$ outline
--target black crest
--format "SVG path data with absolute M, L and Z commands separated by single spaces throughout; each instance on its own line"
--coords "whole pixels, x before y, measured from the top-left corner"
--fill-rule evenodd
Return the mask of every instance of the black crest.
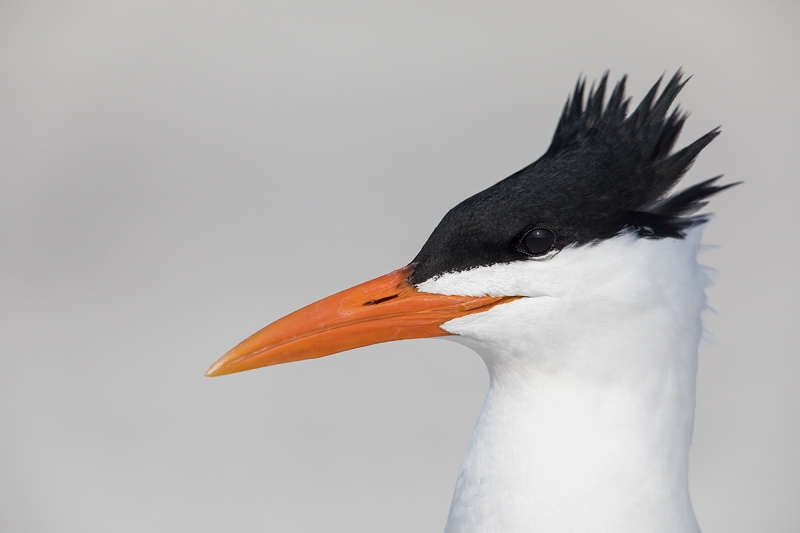
M 677 152 L 671 153 L 687 115 L 677 108 L 669 112 L 676 97 L 685 84 L 682 72 L 678 71 L 659 94 L 660 78 L 631 114 L 627 114 L 629 100 L 625 95 L 625 77 L 619 80 L 605 104 L 607 72 L 584 100 L 585 80 L 579 80 L 572 96 L 568 98 L 549 149 L 539 160 L 502 181 L 464 201 L 447 213 L 416 257 L 412 282 L 418 283 L 443 273 L 527 258 L 519 243 L 532 228 L 547 228 L 557 235 L 555 247 L 559 249 L 569 245 L 581 245 L 612 237 L 625 230 L 632 230 L 644 238 L 684 238 L 686 228 L 704 219 L 688 216 L 704 206 L 707 197 L 733 185 L 715 186 L 718 176 L 671 196 L 666 195 L 688 170 L 700 151 L 720 133 L 717 128 Z

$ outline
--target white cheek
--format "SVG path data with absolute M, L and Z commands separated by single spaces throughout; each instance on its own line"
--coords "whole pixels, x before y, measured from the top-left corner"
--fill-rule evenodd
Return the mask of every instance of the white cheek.
M 522 296 L 537 297 L 546 295 L 551 293 L 548 287 L 546 272 L 553 268 L 548 268 L 546 261 L 523 260 L 515 262 L 475 268 L 467 271 L 450 273 L 425 281 L 417 286 L 419 291 L 440 294 L 476 296 Z
M 511 331 L 515 333 L 514 337 L 521 335 L 534 335 L 537 323 L 541 323 L 544 316 L 555 307 L 553 299 L 545 297 L 537 298 L 521 298 L 508 303 L 498 305 L 485 312 L 473 314 L 451 320 L 440 326 L 446 331 L 455 335 L 465 335 L 486 340 L 496 339 L 501 340 L 507 340 Z
M 542 259 L 530 259 L 475 268 L 467 271 L 446 273 L 417 285 L 419 291 L 440 294 L 475 296 L 494 296 L 561 297 L 594 294 L 599 297 L 613 297 L 623 288 L 626 292 L 644 291 L 655 282 L 673 285 L 676 269 L 686 272 L 685 267 L 690 263 L 694 270 L 703 226 L 691 229 L 686 239 L 643 239 L 629 233 L 597 243 L 576 247 L 567 247 L 556 254 Z
M 563 314 L 565 310 L 561 299 L 549 297 L 526 297 L 504 304 L 498 305 L 488 311 L 454 319 L 442 325 L 442 329 L 454 335 L 450 339 L 471 348 L 480 354 L 491 369 L 498 360 L 508 362 L 522 358 L 533 361 L 543 355 L 538 349 L 532 351 L 532 347 L 553 346 L 561 341 L 561 333 L 556 326 L 558 322 L 564 322 Z
M 612 352 L 611 348 L 646 342 L 645 337 L 663 337 L 662 344 L 669 345 L 672 330 L 664 325 L 679 321 L 681 316 L 695 317 L 706 304 L 702 288 L 707 284 L 705 274 L 698 268 L 695 257 L 699 247 L 699 231 L 682 240 L 675 239 L 647 240 L 625 235 L 594 245 L 564 250 L 548 261 L 524 261 L 478 268 L 463 272 L 447 274 L 418 286 L 425 292 L 462 295 L 523 296 L 517 300 L 496 306 L 487 311 L 454 319 L 442 325 L 443 330 L 457 336 L 451 339 L 474 348 L 487 360 L 514 360 L 523 358 L 540 364 L 564 359 L 564 353 Z

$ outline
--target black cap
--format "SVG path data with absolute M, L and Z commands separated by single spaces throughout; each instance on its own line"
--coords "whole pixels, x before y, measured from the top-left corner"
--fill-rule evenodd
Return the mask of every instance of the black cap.
M 627 229 L 644 238 L 683 238 L 688 227 L 705 219 L 688 216 L 705 205 L 704 199 L 732 185 L 716 186 L 713 178 L 670 197 L 665 197 L 691 166 L 699 152 L 720 133 L 716 128 L 679 151 L 670 154 L 687 116 L 678 108 L 667 114 L 675 98 L 686 82 L 680 69 L 656 98 L 661 79 L 653 86 L 633 113 L 627 115 L 629 99 L 625 97 L 625 76 L 618 82 L 605 106 L 604 100 L 608 74 L 604 75 L 597 87 L 591 89 L 584 106 L 584 80 L 580 79 L 565 106 L 549 149 L 540 159 L 509 177 L 462 202 L 447 213 L 414 260 L 415 268 L 410 281 L 417 284 L 444 273 L 526 259 L 530 256 L 521 246 L 522 239 L 532 230 L 542 228 L 551 231 L 556 237 L 553 247 L 559 249 L 571 245 L 583 245 L 612 237 Z

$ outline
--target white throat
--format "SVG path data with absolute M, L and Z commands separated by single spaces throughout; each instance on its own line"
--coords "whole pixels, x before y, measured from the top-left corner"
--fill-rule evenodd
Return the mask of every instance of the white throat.
M 457 336 L 451 338 L 473 348 L 482 356 L 490 372 L 490 389 L 462 463 L 445 532 L 488 532 L 699 532 L 688 492 L 688 456 L 694 420 L 697 347 L 702 331 L 700 315 L 705 307 L 706 276 L 696 261 L 702 229 L 694 229 L 686 239 L 643 239 L 627 234 L 594 245 L 567 249 L 548 259 L 517 262 L 444 275 L 419 286 L 422 291 L 452 294 L 522 295 L 528 297 L 446 323 L 443 327 Z

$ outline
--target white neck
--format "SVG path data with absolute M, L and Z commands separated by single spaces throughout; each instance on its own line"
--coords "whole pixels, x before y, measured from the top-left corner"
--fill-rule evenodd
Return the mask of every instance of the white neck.
M 489 391 L 462 464 L 446 528 L 446 533 L 487 532 L 699 532 L 688 492 L 688 455 L 693 427 L 698 344 L 702 328 L 699 315 L 705 306 L 705 278 L 695 260 L 700 232 L 684 240 L 667 239 L 656 241 L 623 236 L 591 247 L 561 251 L 567 256 L 523 267 L 539 281 L 534 296 L 496 307 L 489 312 L 457 319 L 445 325 L 457 341 L 471 346 L 483 357 L 491 374 Z M 448 282 L 443 275 L 437 293 Z M 565 272 L 574 283 L 563 281 Z

